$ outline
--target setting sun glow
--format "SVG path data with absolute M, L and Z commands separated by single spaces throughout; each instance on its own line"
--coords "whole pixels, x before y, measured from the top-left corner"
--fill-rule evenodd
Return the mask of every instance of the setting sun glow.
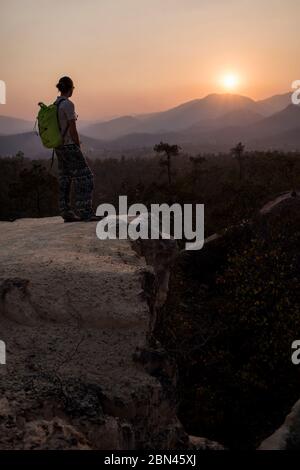
M 236 74 L 232 73 L 228 73 L 223 76 L 221 80 L 221 85 L 222 83 L 223 88 L 229 91 L 234 90 L 238 87 L 239 83 L 239 78 Z

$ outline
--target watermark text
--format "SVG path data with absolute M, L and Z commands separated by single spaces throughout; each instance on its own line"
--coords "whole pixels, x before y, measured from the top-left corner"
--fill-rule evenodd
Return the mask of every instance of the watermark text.
M 6 346 L 4 341 L 0 340 L 0 365 L 5 365 L 6 363 Z
M 102 240 L 113 239 L 127 239 L 136 240 L 141 239 L 145 240 L 170 239 L 186 240 L 185 247 L 186 250 L 200 250 L 204 244 L 204 204 L 185 204 L 181 205 L 177 203 L 170 205 L 165 203 L 161 204 L 151 204 L 150 212 L 144 204 L 134 204 L 128 207 L 127 202 L 127 196 L 119 196 L 119 206 L 118 210 L 111 204 L 102 204 L 98 207 L 96 212 L 97 216 L 104 217 L 97 225 L 96 232 L 98 238 Z
M 0 104 L 6 104 L 6 85 L 4 81 L 2 80 L 0 80 Z

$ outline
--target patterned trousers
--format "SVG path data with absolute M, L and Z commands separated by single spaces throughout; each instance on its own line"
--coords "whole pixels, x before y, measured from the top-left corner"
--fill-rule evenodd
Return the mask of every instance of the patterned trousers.
M 59 147 L 55 149 L 58 161 L 59 195 L 59 208 L 62 215 L 71 211 L 70 200 L 71 185 L 73 180 L 75 192 L 75 209 L 77 214 L 81 217 L 89 217 L 93 212 L 92 206 L 93 180 L 93 175 L 79 147 L 74 144 Z

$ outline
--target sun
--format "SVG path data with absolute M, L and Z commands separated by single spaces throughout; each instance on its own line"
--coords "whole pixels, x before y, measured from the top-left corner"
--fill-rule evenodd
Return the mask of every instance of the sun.
M 221 79 L 221 84 L 224 89 L 228 91 L 232 91 L 236 89 L 238 86 L 240 81 L 238 75 L 234 73 L 226 73 Z

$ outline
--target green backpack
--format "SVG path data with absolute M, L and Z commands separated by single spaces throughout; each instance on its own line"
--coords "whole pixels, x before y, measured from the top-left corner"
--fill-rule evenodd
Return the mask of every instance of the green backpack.
M 60 100 L 58 104 L 52 104 L 48 106 L 41 102 L 39 103 L 40 109 L 37 118 L 39 133 L 41 139 L 43 144 L 46 148 L 50 148 L 54 149 L 59 146 L 63 144 L 64 137 L 61 133 L 58 117 L 58 110 L 59 104 L 64 100 Z

